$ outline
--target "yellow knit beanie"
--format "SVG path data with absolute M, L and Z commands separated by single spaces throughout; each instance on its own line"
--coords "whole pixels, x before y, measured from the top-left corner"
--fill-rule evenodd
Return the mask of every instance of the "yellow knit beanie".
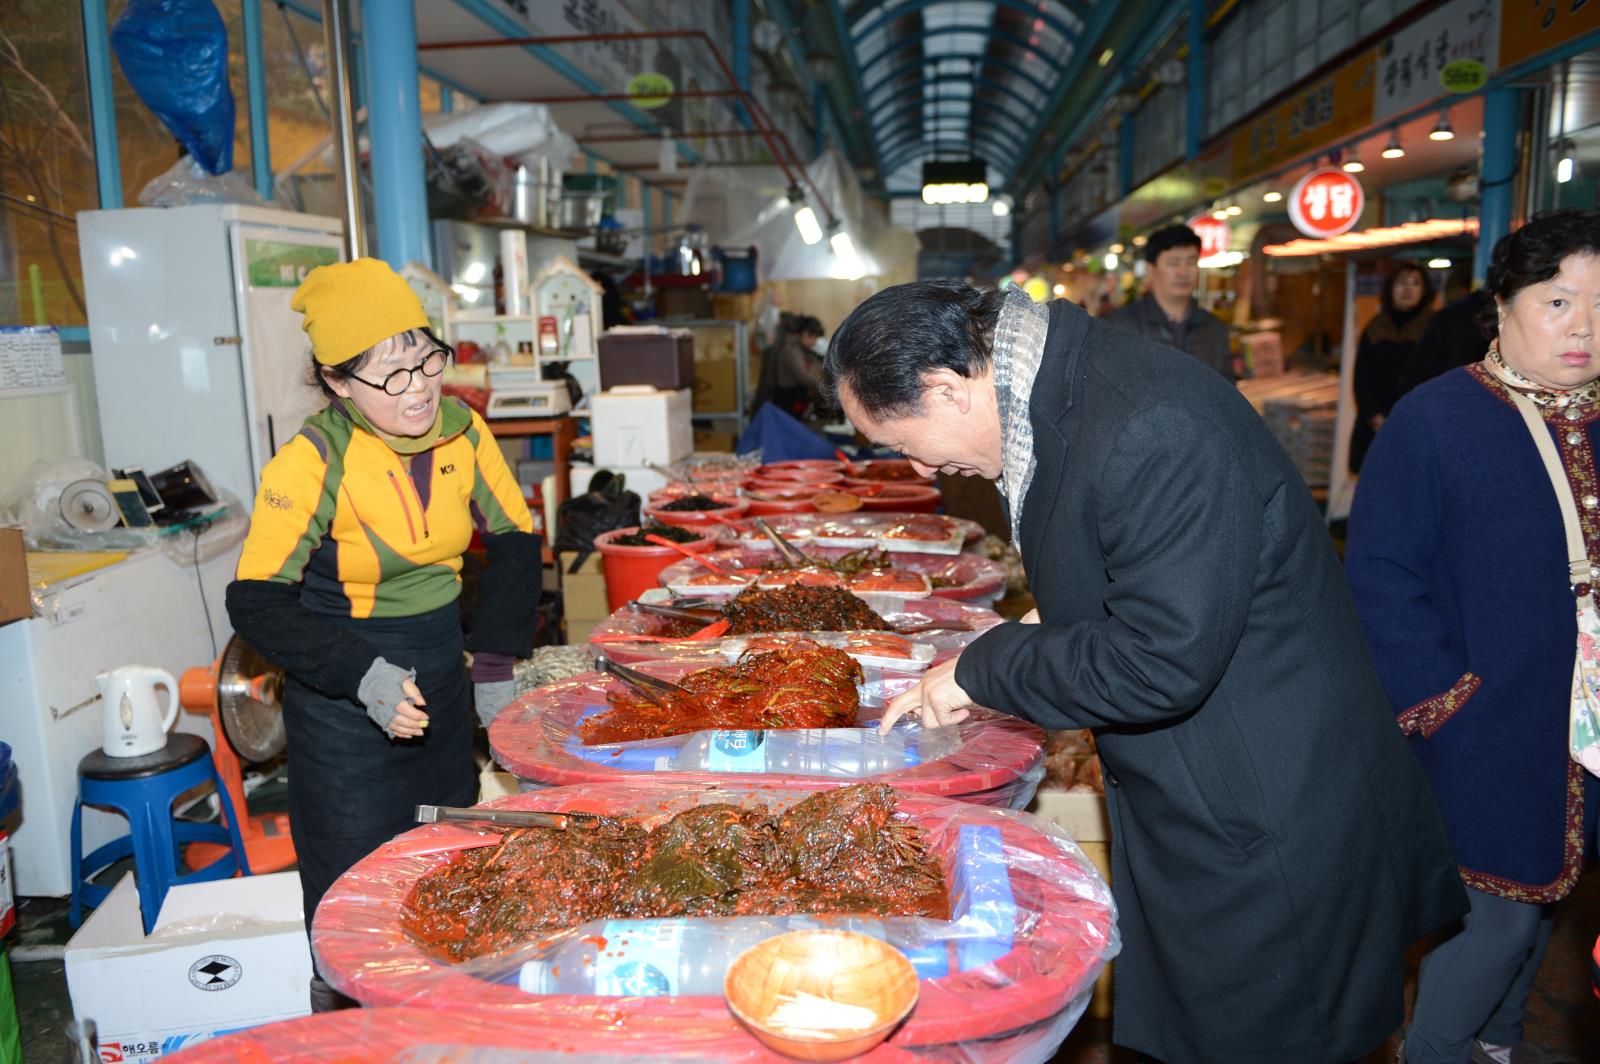
M 303 315 L 302 329 L 309 335 L 315 360 L 322 365 L 336 365 L 348 361 L 382 341 L 403 332 L 430 325 L 420 301 L 407 282 L 382 260 L 364 258 L 315 268 L 306 277 L 292 297 L 291 308 Z

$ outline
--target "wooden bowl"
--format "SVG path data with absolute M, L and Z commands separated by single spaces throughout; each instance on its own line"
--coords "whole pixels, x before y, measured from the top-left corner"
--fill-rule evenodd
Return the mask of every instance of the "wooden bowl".
M 878 1044 L 911 1012 L 919 993 L 918 977 L 911 963 L 899 950 L 875 938 L 853 932 L 817 930 L 789 932 L 766 940 L 742 952 L 728 969 L 723 990 L 731 1012 L 767 1047 L 793 1058 L 810 1061 L 837 1061 L 863 1054 Z M 786 995 L 802 992 L 873 1010 L 877 1021 L 866 1029 L 800 1031 L 768 1026 L 767 1020 Z

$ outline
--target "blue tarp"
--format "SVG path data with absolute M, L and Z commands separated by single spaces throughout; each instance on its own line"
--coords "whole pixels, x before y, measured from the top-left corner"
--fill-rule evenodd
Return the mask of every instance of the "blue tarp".
M 736 451 L 742 454 L 760 450 L 763 462 L 768 463 L 804 459 L 830 459 L 835 457 L 835 445 L 794 417 L 770 403 L 763 403 L 738 441 Z

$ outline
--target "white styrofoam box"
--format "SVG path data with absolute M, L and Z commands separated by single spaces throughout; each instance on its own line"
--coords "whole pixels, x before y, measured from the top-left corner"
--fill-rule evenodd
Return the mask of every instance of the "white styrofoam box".
M 642 386 L 623 386 L 599 393 L 591 399 L 591 419 L 594 463 L 599 468 L 641 467 L 648 463 L 667 465 L 687 457 L 694 450 L 691 416 L 691 390 L 662 391 Z
M 102 1061 L 146 1061 L 228 1032 L 308 1014 L 311 966 L 298 873 L 290 872 L 175 886 L 167 894 L 153 932 L 145 936 L 134 877 L 127 873 L 69 941 L 65 956 L 67 982 L 75 1017 L 96 1021 Z

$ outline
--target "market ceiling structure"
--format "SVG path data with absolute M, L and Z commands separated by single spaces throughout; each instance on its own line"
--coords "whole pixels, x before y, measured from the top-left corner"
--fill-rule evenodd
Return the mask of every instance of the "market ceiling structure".
M 994 192 L 1018 194 L 1051 177 L 1068 143 L 1114 85 L 1187 5 L 1143 0 L 747 0 L 756 58 L 791 72 L 803 94 L 799 105 L 832 134 L 871 192 L 891 200 L 916 199 L 924 160 L 973 157 L 985 160 Z M 593 99 L 561 106 L 557 119 L 594 155 L 645 178 L 656 177 L 660 136 L 673 111 L 644 111 L 579 68 L 568 45 L 541 43 L 497 0 L 415 0 L 418 55 L 425 72 L 452 88 L 486 100 Z M 789 170 L 804 166 L 815 145 L 773 142 L 757 131 Z M 970 210 L 974 229 L 991 239 L 1009 235 L 1009 223 L 983 207 Z M 902 218 L 916 229 L 965 224 L 952 216 Z M 318 19 L 318 0 L 282 0 L 301 14 Z M 674 149 L 686 165 L 704 158 L 694 146 L 679 139 Z M 502 62 L 499 57 L 520 54 L 533 62 Z M 538 6 L 528 8 L 531 24 L 541 20 Z M 736 48 L 723 65 L 739 66 Z M 720 86 L 709 86 L 701 95 L 717 95 Z

